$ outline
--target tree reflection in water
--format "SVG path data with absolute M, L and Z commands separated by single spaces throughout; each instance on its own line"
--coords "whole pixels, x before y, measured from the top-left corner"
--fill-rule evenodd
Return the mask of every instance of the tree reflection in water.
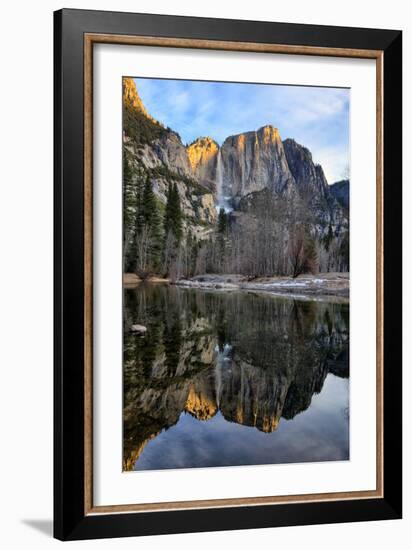
M 141 284 L 135 289 L 125 290 L 124 341 L 124 470 L 139 469 L 140 460 L 146 469 L 327 460 L 349 459 L 348 383 L 339 385 L 339 400 L 329 398 L 326 406 L 305 424 L 296 422 L 301 412 L 312 409 L 313 396 L 322 392 L 329 373 L 342 379 L 349 378 L 349 305 L 300 300 L 242 291 L 231 292 L 187 289 L 161 284 Z M 200 458 L 183 447 L 194 443 L 206 433 L 201 443 L 207 447 Z M 156 438 L 165 439 L 161 452 L 170 455 L 157 460 L 154 445 Z M 132 323 L 147 326 L 147 331 L 142 337 L 129 331 Z M 204 421 L 210 421 L 207 434 L 203 425 Z M 251 427 L 238 434 L 239 426 Z M 333 408 L 344 407 L 346 414 Z M 273 439 L 263 438 L 262 433 Z M 149 456 L 152 444 L 153 456 Z

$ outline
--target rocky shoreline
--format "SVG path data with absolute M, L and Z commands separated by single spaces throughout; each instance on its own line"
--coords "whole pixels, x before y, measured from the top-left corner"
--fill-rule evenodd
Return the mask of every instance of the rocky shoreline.
M 228 291 L 233 290 L 244 290 L 266 292 L 277 294 L 285 294 L 291 296 L 295 296 L 313 298 L 325 298 L 336 297 L 345 301 L 349 299 L 349 273 L 325 273 L 327 274 L 309 275 L 302 275 L 295 279 L 288 277 L 276 277 L 258 278 L 251 280 L 241 276 L 235 275 L 206 275 L 195 277 L 189 280 L 179 280 L 175 284 L 179 286 L 190 288 L 219 289 Z
M 323 299 L 327 300 L 336 299 L 343 303 L 349 300 L 349 288 L 350 284 L 349 273 L 322 273 L 315 275 L 302 275 L 294 279 L 290 277 L 269 277 L 252 279 L 234 274 L 223 275 L 217 274 L 209 274 L 201 275 L 188 279 L 183 279 L 173 282 L 166 279 L 150 279 L 146 282 L 173 284 L 180 287 L 187 288 L 232 291 L 243 290 L 276 294 L 309 299 Z M 125 285 L 132 286 L 141 282 L 136 275 L 126 274 L 124 278 Z

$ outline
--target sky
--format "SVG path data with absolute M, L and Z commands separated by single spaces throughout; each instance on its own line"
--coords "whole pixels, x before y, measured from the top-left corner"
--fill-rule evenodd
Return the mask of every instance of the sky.
M 221 145 L 226 137 L 248 131 L 252 131 L 268 124 L 278 128 L 282 139 L 292 138 L 312 152 L 314 162 L 321 165 L 330 184 L 341 179 L 349 177 L 349 111 L 350 89 L 277 85 L 150 79 L 135 78 L 137 90 L 147 110 L 153 117 L 180 134 L 183 143 L 189 143 L 201 136 L 209 136 Z

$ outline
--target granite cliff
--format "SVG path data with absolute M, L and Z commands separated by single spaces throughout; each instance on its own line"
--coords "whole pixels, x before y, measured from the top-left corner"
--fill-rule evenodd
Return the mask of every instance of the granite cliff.
M 237 224 L 247 231 L 247 225 L 257 218 L 255 202 L 265 202 L 268 193 L 286 205 L 289 218 L 283 224 L 304 223 L 313 239 L 319 244 L 320 270 L 349 270 L 348 238 L 349 230 L 349 181 L 339 182 L 332 186 L 328 185 L 322 166 L 314 163 L 311 152 L 293 139 L 282 140 L 278 129 L 268 124 L 258 129 L 227 137 L 221 146 L 211 137 L 201 137 L 188 145 L 183 144 L 179 134 L 153 118 L 147 111 L 138 93 L 133 79 L 125 77 L 123 86 L 124 114 L 124 150 L 133 173 L 142 173 L 150 179 L 153 191 L 161 204 L 166 205 L 168 191 L 171 185 L 176 185 L 183 214 L 184 234 L 190 233 L 198 240 L 210 239 L 217 225 L 219 208 L 229 213 L 229 224 Z M 253 213 L 248 218 L 245 212 Z M 343 255 L 345 260 L 338 259 Z
M 139 96 L 133 79 L 125 78 L 123 82 L 124 124 L 124 133 L 123 137 L 124 147 L 132 172 L 143 171 L 144 175 L 150 178 L 154 191 L 161 204 L 165 204 L 169 186 L 174 182 L 177 186 L 184 218 L 184 223 L 186 230 L 190 229 L 197 237 L 203 237 L 217 220 L 217 213 L 213 193 L 208 189 L 200 184 L 193 172 L 187 149 L 183 144 L 179 135 L 169 128 L 165 127 L 148 114 Z
M 350 186 L 348 178 L 344 180 L 341 180 L 330 185 L 330 192 L 340 204 L 343 208 L 349 211 L 349 188 Z

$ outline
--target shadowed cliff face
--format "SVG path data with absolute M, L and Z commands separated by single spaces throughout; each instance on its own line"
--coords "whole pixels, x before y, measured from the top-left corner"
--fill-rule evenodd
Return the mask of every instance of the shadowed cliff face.
M 191 227 L 194 235 L 199 238 L 204 238 L 207 231 L 217 220 L 213 187 L 209 189 L 200 184 L 198 178 L 194 178 L 191 162 L 186 148 L 177 133 L 152 117 L 147 111 L 141 100 L 133 78 L 123 78 L 123 137 L 124 153 L 127 158 L 132 175 L 135 179 L 141 174 L 150 179 L 154 194 L 160 203 L 166 204 L 167 200 L 168 189 L 172 183 L 176 184 L 186 228 Z
M 293 418 L 310 407 L 313 396 L 321 392 L 328 373 L 332 372 L 341 377 L 349 376 L 348 353 L 349 340 L 348 309 L 347 305 L 309 302 L 241 292 L 227 293 L 187 290 L 166 285 L 142 284 L 135 290 L 125 290 L 124 405 L 124 470 L 131 470 L 138 466 L 139 457 L 149 442 L 179 422 L 183 413 L 205 423 L 220 415 L 227 422 L 250 427 L 266 434 L 274 433 L 282 422 Z M 129 332 L 132 323 L 144 324 L 148 329 L 143 337 Z M 266 463 L 273 462 L 269 455 Z
M 314 164 L 311 152 L 293 139 L 282 140 L 278 129 L 268 124 L 255 131 L 249 131 L 227 137 L 221 147 L 210 137 L 200 137 L 186 147 L 173 129 L 166 128 L 148 113 L 140 98 L 133 79 L 123 78 L 123 99 L 126 111 L 129 107 L 141 126 L 149 122 L 149 130 L 143 143 L 139 143 L 138 160 L 148 169 L 163 166 L 182 177 L 193 178 L 208 190 L 216 195 L 217 161 L 219 150 L 222 158 L 223 187 L 224 195 L 230 197 L 234 205 L 247 195 L 265 190 L 285 194 L 290 198 L 297 192 L 304 195 L 317 202 L 327 199 L 329 204 L 322 204 L 323 209 L 328 208 L 337 211 L 336 216 L 347 216 L 347 212 L 341 212 L 342 206 L 347 209 L 347 202 L 348 191 L 344 190 L 344 200 L 339 194 L 338 200 L 334 202 L 335 194 L 329 186 L 321 166 Z M 133 149 L 133 125 L 126 125 L 125 143 L 132 153 L 137 154 Z
M 296 143 L 293 139 L 286 139 L 283 143 L 284 149 L 288 164 L 297 186 L 301 192 L 309 192 L 311 195 L 324 197 L 328 196 L 329 191 L 327 182 L 321 166 L 313 164 L 312 155 L 308 149 Z
M 150 115 L 143 104 L 133 78 L 123 78 L 123 142 L 125 159 L 132 175 L 131 194 L 136 183 L 142 176 L 150 181 L 161 211 L 166 204 L 170 185 L 176 185 L 183 216 L 183 232 L 201 242 L 211 240 L 218 224 L 218 211 L 222 208 L 227 212 L 231 212 L 230 223 L 243 227 L 246 232 L 253 229 L 253 218 L 258 216 L 253 205 L 263 201 L 267 196 L 284 205 L 282 217 L 273 212 L 272 219 L 277 219 L 282 231 L 287 229 L 292 219 L 305 225 L 319 246 L 319 270 L 324 271 L 347 271 L 349 267 L 349 181 L 344 185 L 329 186 L 321 166 L 314 163 L 310 150 L 292 139 L 282 140 L 278 129 L 268 123 L 259 129 L 228 136 L 220 145 L 211 137 L 200 137 L 190 144 L 184 144 L 176 130 L 165 126 Z M 129 194 L 130 209 L 134 208 Z M 252 215 L 245 215 L 246 207 Z M 285 268 L 278 272 L 284 274 Z
M 341 180 L 330 185 L 330 191 L 331 193 L 341 205 L 344 209 L 349 210 L 349 192 L 350 184 L 348 179 L 344 180 Z

